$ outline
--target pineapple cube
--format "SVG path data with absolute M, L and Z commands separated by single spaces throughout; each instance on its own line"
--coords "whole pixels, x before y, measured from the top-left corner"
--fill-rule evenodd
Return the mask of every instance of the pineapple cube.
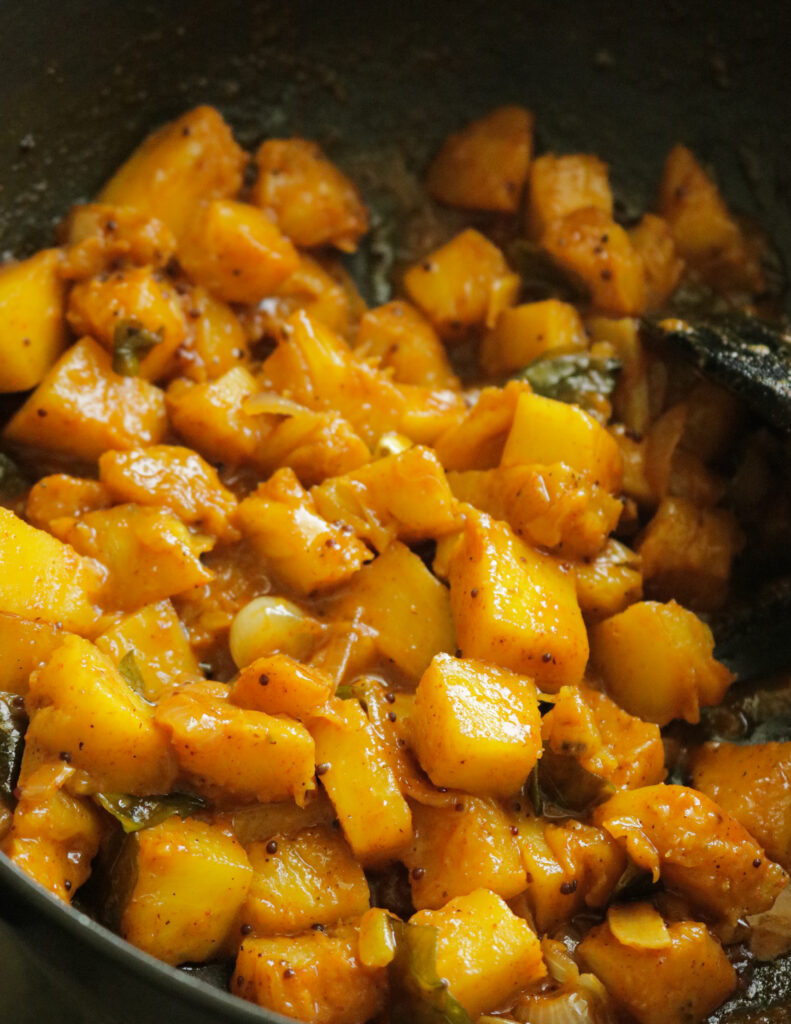
M 573 578 L 553 559 L 524 544 L 506 524 L 469 510 L 461 540 L 450 554 L 448 566 L 451 605 L 458 643 L 464 657 L 486 661 L 532 677 L 540 688 L 553 692 L 565 684 L 574 685 L 582 678 L 588 656 L 588 639 L 576 596 Z
M 224 302 L 255 303 L 276 291 L 298 267 L 299 259 L 296 249 L 264 212 L 249 204 L 228 200 L 213 200 L 206 204 L 191 221 L 179 245 L 179 260 L 189 277 Z
M 236 497 L 221 482 L 215 469 L 190 449 L 169 445 L 156 445 L 125 451 L 108 451 L 99 458 L 99 477 L 115 503 L 127 502 L 169 508 L 187 525 L 197 525 L 211 534 L 229 541 L 238 539 L 238 534 L 228 523 L 237 507 Z
M 430 194 L 442 202 L 467 209 L 499 211 L 514 213 L 518 211 L 530 163 L 533 143 L 533 115 L 523 107 L 513 105 L 497 108 L 482 118 L 469 123 L 460 131 L 452 134 L 447 138 L 428 171 L 427 187 Z
M 719 704 L 734 676 L 713 657 L 714 642 L 710 628 L 694 614 L 672 601 L 666 604 L 641 600 L 591 629 L 591 660 L 593 668 L 601 674 L 606 692 L 625 710 L 649 722 L 664 725 L 674 718 L 683 718 L 692 723 L 699 722 L 700 707 Z
M 194 217 L 196 205 L 205 200 L 234 196 L 241 188 L 246 155 L 234 141 L 229 127 L 216 109 L 208 106 L 199 106 L 160 128 L 145 139 L 103 188 L 98 198 L 100 202 L 132 207 L 167 224 L 178 239 Z
M 467 229 L 408 269 L 402 279 L 408 295 L 432 323 L 441 336 L 452 338 L 471 328 L 494 325 L 500 312 L 514 304 L 520 287 L 520 277 L 510 270 L 503 254 L 497 247 L 476 230 Z
M 370 892 L 363 870 L 353 856 L 344 838 L 328 826 L 303 829 L 293 836 L 279 835 L 249 844 L 246 851 L 254 872 L 247 898 L 240 915 L 243 935 L 248 924 L 256 935 L 274 935 L 304 931 L 314 924 L 333 925 L 342 920 L 360 916 L 370 908 Z
M 402 452 L 381 458 L 342 477 L 335 477 L 313 488 L 312 495 L 319 511 L 327 520 L 338 520 L 351 526 L 359 537 L 369 541 L 381 552 L 387 548 L 394 537 L 409 542 L 438 537 L 457 530 L 460 526 L 455 502 L 442 467 L 433 451 L 416 445 Z
M 139 374 L 146 380 L 158 380 L 172 368 L 176 351 L 187 338 L 187 323 L 176 291 L 172 284 L 155 276 L 150 267 L 131 268 L 118 270 L 79 282 L 72 289 L 68 301 L 67 320 L 77 336 L 89 335 L 109 350 L 113 350 L 115 329 L 127 320 L 154 334 L 160 333 L 161 340 L 146 354 L 140 358 Z
M 65 517 L 77 517 L 86 512 L 108 507 L 112 503 L 110 495 L 106 488 L 98 481 L 64 474 L 55 474 L 41 478 L 31 489 L 28 495 L 25 507 L 25 517 L 34 527 L 52 532 L 52 521 Z
M 182 772 L 190 777 L 197 788 L 211 799 L 225 795 L 263 803 L 293 799 L 302 807 L 314 787 L 314 742 L 305 727 L 285 717 L 274 717 L 258 711 L 239 708 L 227 700 L 227 689 L 223 684 L 204 682 L 189 685 L 162 700 L 155 712 L 155 720 L 168 736 Z
M 95 645 L 117 664 L 131 651 L 134 656 L 144 683 L 146 698 L 155 702 L 171 686 L 203 679 L 203 673 L 190 645 L 186 632 L 170 601 L 166 600 L 145 606 L 133 613 L 125 615 L 96 638 Z
M 410 924 L 437 928 L 437 971 L 439 976 L 447 980 L 450 991 L 474 1019 L 484 1011 L 504 1005 L 522 989 L 546 976 L 539 938 L 526 922 L 514 915 L 503 900 L 493 893 L 481 888 L 467 895 L 456 898 L 440 910 L 421 910 L 410 918 Z
M 66 634 L 61 624 L 26 619 L 14 614 L 0 613 L 0 649 L 4 653 L 0 665 L 0 692 L 24 695 L 27 691 L 31 672 L 45 663 L 62 642 Z
M 703 924 L 690 921 L 680 921 L 667 925 L 669 945 L 655 949 L 622 944 L 613 933 L 608 922 L 593 928 L 577 948 L 582 964 L 604 984 L 613 1000 L 639 1024 L 666 1024 L 671 1021 L 703 1022 L 736 989 L 737 977 L 734 968 L 720 945 Z
M 299 138 L 266 140 L 256 152 L 255 159 L 258 169 L 258 178 L 252 189 L 251 200 L 265 211 L 294 244 L 302 248 L 331 245 L 345 252 L 355 252 L 359 238 L 368 230 L 368 214 L 355 184 L 331 162 L 316 143 Z
M 458 390 L 460 384 L 450 365 L 444 346 L 431 324 L 416 308 L 407 302 L 397 300 L 368 311 L 361 318 L 355 343 L 359 355 L 378 357 L 383 367 L 392 369 L 394 380 L 401 383 L 416 385 L 438 390 L 447 389 Z
M 29 390 L 40 382 L 58 358 L 66 342 L 63 319 L 64 305 L 64 285 L 58 273 L 61 254 L 58 249 L 42 250 L 31 258 L 18 263 L 9 263 L 0 268 L 0 383 L 0 393 Z
M 96 342 L 89 338 L 83 338 L 65 352 L 6 426 L 2 434 L 6 440 L 90 461 L 96 460 L 106 449 L 125 448 L 160 443 L 167 429 L 165 397 L 157 387 L 139 377 L 125 377 L 112 372 L 110 355 Z
M 618 492 L 621 480 L 621 456 L 617 443 L 598 421 L 578 407 L 535 394 L 522 394 L 519 398 L 511 427 L 501 459 L 501 466 L 563 463 L 592 480 L 595 484 L 611 492 Z
M 334 692 L 333 680 L 318 668 L 302 664 L 286 654 L 274 654 L 258 658 L 242 669 L 232 686 L 228 698 L 237 706 L 276 715 L 285 714 L 299 720 L 308 717 L 325 705 Z
M 401 792 L 386 750 L 357 701 L 349 700 L 342 703 L 335 715 L 314 718 L 310 723 L 310 730 L 316 745 L 316 761 L 324 768 L 320 779 L 334 806 L 342 828 L 357 859 L 366 864 L 384 861 L 397 854 L 411 839 L 411 816 L 409 808 Z
M 386 996 L 386 971 L 382 968 L 366 968 L 360 960 L 357 927 L 347 924 L 328 934 L 313 930 L 291 937 L 247 938 L 240 948 L 231 987 L 233 993 L 266 1009 L 308 1024 L 366 1024 L 383 1010 Z
M 0 576 L 0 612 L 61 625 L 64 629 L 87 633 L 98 618 L 98 612 L 93 603 L 100 587 L 101 577 L 96 567 L 76 553 L 73 548 L 44 532 L 29 525 L 9 510 L 0 505 L 0 562 L 2 569 Z
M 304 490 L 292 469 L 284 468 L 278 471 L 240 504 L 236 520 L 248 541 L 280 580 L 298 593 L 305 595 L 341 584 L 354 575 L 372 555 L 364 543 L 336 522 L 328 522 L 317 509 L 314 499 Z
M 485 470 L 497 467 L 500 463 L 504 447 L 513 422 L 517 403 L 521 395 L 531 393 L 530 385 L 525 381 L 510 381 L 503 387 L 490 387 L 482 389 L 476 402 L 459 423 L 446 430 L 437 440 L 435 447 L 436 453 L 445 470 Z
M 608 168 L 597 156 L 586 154 L 572 154 L 559 156 L 549 153 L 537 158 L 531 165 L 528 194 L 527 225 L 529 236 L 539 241 L 550 223 L 580 209 L 594 207 L 611 217 L 613 213 L 613 198 L 609 183 Z
M 418 556 L 396 540 L 372 563 L 363 567 L 331 604 L 332 618 L 348 621 L 358 621 L 376 631 L 376 642 L 382 655 L 410 677 L 418 679 L 438 652 L 455 650 L 455 638 L 447 589 L 430 573 Z
M 159 824 L 136 833 L 125 840 L 131 849 L 122 853 L 134 860 L 134 881 L 121 915 L 119 931 L 123 938 L 151 955 L 172 965 L 216 959 L 225 952 L 234 921 L 246 898 L 254 872 L 243 848 L 234 837 L 217 826 L 193 819 L 174 816 Z
M 62 520 L 58 523 L 60 535 L 81 554 L 94 558 L 108 568 L 109 575 L 102 596 L 115 607 L 124 610 L 134 610 L 206 583 L 211 579 L 211 573 L 201 564 L 200 555 L 212 547 L 211 538 L 190 533 L 183 523 L 167 510 L 127 504 L 88 513 L 76 520 Z
M 23 768 L 28 764 L 61 758 L 87 775 L 86 790 L 90 792 L 111 792 L 144 795 L 169 792 L 175 777 L 175 763 L 165 735 L 154 722 L 150 705 L 127 684 L 108 657 L 86 640 L 72 636 L 66 638 L 43 667 L 32 674 L 26 702 L 30 717 Z
M 418 909 L 439 909 L 450 899 L 468 894 L 478 888 L 485 888 L 508 900 L 526 889 L 527 880 L 519 846 L 511 830 L 513 822 L 495 800 L 460 796 L 454 804 L 434 807 L 415 803 L 412 808 L 414 835 L 412 845 L 402 855 L 403 862 L 409 871 L 413 905 Z
M 422 766 L 435 785 L 483 795 L 507 797 L 517 792 L 524 783 L 541 754 L 541 722 L 535 685 L 532 680 L 491 664 L 438 654 L 420 680 L 409 725 L 411 743 Z
M 585 350 L 589 345 L 582 320 L 575 307 L 555 298 L 521 305 L 505 310 L 500 314 L 494 327 L 484 338 L 480 353 L 481 366 L 486 373 L 492 376 L 510 373 L 524 368 L 534 360 L 555 348 L 566 351 Z

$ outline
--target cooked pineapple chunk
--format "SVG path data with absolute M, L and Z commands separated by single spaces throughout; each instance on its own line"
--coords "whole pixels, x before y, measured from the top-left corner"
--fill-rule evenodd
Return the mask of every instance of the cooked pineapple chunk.
M 690 499 L 681 497 L 666 497 L 662 501 L 640 538 L 636 549 L 642 560 L 643 574 L 649 594 L 660 599 L 675 598 L 696 610 L 711 611 L 721 606 L 726 601 L 732 563 L 744 543 L 744 537 L 733 514 L 726 509 L 703 509 Z
M 531 165 L 528 195 L 527 222 L 528 232 L 534 239 L 539 240 L 550 223 L 580 209 L 594 207 L 611 217 L 613 212 L 613 199 L 609 184 L 608 167 L 597 156 L 585 154 L 571 154 L 558 157 L 550 153 L 537 158 Z
M 83 559 L 69 546 L 26 523 L 9 510 L 0 505 L 0 612 L 57 624 L 79 633 L 88 632 L 98 617 L 98 612 L 94 605 L 102 580 L 100 572 L 88 559 Z
M 577 597 L 582 611 L 588 621 L 597 621 L 615 615 L 643 597 L 642 563 L 639 555 L 614 538 L 610 538 L 600 552 L 592 559 L 578 563 L 574 566 L 577 586 Z
M 667 604 L 641 601 L 593 627 L 591 631 L 591 663 L 603 678 L 606 691 L 626 710 L 647 721 L 663 725 L 675 718 L 683 718 L 693 723 L 699 721 L 699 707 L 719 704 L 733 677 L 730 672 L 713 657 L 713 639 L 710 628 L 695 615 L 672 601 Z
M 148 605 L 133 613 L 124 616 L 95 639 L 96 646 L 118 664 L 131 651 L 142 676 L 146 697 L 155 702 L 170 686 L 202 679 L 203 673 L 189 643 L 185 629 L 175 612 L 170 601 L 166 600 Z
M 53 520 L 65 517 L 77 517 L 86 512 L 108 507 L 112 502 L 108 491 L 99 481 L 61 474 L 54 474 L 41 479 L 31 489 L 28 495 L 25 508 L 25 516 L 32 525 L 38 528 L 50 531 Z
M 530 385 L 525 381 L 509 381 L 504 388 L 494 387 L 484 388 L 475 403 L 458 424 L 451 427 L 436 440 L 435 449 L 440 461 L 447 470 L 488 470 L 499 465 L 520 396 L 531 392 Z
M 692 904 L 733 926 L 742 917 L 759 913 L 769 908 L 789 880 L 781 867 L 768 859 L 763 850 L 742 826 L 705 795 L 687 787 L 672 785 L 658 785 L 618 793 L 594 811 L 592 820 L 615 838 L 639 867 L 652 872 L 654 880 L 661 879 L 669 890 L 678 892 Z
M 310 722 L 310 730 L 316 743 L 316 761 L 324 767 L 320 779 L 334 806 L 342 828 L 357 859 L 364 864 L 387 861 L 411 840 L 411 817 L 409 807 L 400 792 L 397 779 L 388 758 L 387 753 L 357 701 L 343 701 L 335 715 L 315 719 Z
M 357 536 L 369 541 L 381 552 L 386 549 L 394 537 L 409 542 L 438 537 L 457 530 L 460 525 L 455 503 L 442 467 L 433 451 L 421 446 L 414 446 L 402 452 L 381 458 L 344 476 L 333 478 L 314 488 L 311 493 L 321 514 L 328 520 L 342 522 L 352 527 Z
M 17 615 L 0 612 L 0 649 L 4 653 L 0 665 L 0 692 L 19 694 L 26 693 L 31 672 L 46 662 L 54 651 L 60 646 L 66 634 L 60 624 L 22 618 Z
M 668 221 L 647 212 L 630 232 L 632 245 L 642 258 L 645 272 L 646 288 L 646 312 L 651 313 L 663 308 L 679 283 L 684 267 L 684 262 L 677 253 L 676 246 Z
M 587 558 L 599 553 L 608 535 L 617 525 L 623 505 L 604 489 L 563 463 L 550 465 L 516 465 L 481 471 L 454 472 L 448 473 L 448 482 L 455 496 L 497 519 L 506 520 L 517 536 L 537 546 L 552 548 L 569 557 Z
M 59 528 L 59 534 L 81 554 L 89 556 L 106 566 L 109 573 L 102 596 L 116 608 L 129 611 L 164 599 L 205 583 L 211 579 L 211 573 L 200 563 L 200 555 L 212 547 L 212 540 L 205 536 L 192 534 L 173 514 L 163 509 L 154 509 L 128 504 L 88 513 Z
M 412 300 L 430 320 L 441 336 L 452 338 L 473 327 L 493 326 L 500 311 L 514 305 L 520 286 L 519 276 L 511 272 L 501 251 L 476 230 L 467 229 L 411 267 L 404 276 L 404 287 Z
M 551 558 L 527 546 L 515 536 L 507 525 L 470 509 L 461 541 L 452 552 L 449 563 L 450 600 L 458 643 L 464 656 L 491 662 L 532 677 L 540 688 L 555 692 L 563 684 L 573 685 L 581 679 L 588 656 L 588 641 L 575 593 L 573 579 Z
M 518 897 L 513 906 L 518 913 L 526 912 L 541 935 L 553 931 L 587 908 L 597 908 L 605 905 L 626 868 L 627 860 L 615 841 L 603 830 L 572 819 L 561 822 L 551 822 L 522 812 L 515 815 L 517 836 L 529 884 L 524 895 Z
M 148 380 L 157 381 L 172 368 L 175 352 L 187 337 L 187 323 L 174 287 L 171 283 L 156 276 L 150 267 L 118 269 L 111 274 L 103 274 L 77 283 L 70 293 L 67 314 L 68 322 L 77 335 L 89 335 L 109 350 L 113 350 L 115 332 L 120 324 L 127 322 L 143 328 L 160 339 L 149 352 L 140 358 L 139 375 Z
M 21 408 L 6 425 L 3 435 L 7 440 L 87 460 L 96 460 L 106 449 L 120 449 L 161 442 L 167 429 L 164 395 L 158 388 L 141 378 L 120 376 L 112 371 L 110 355 L 92 339 L 84 338 L 65 352 Z
M 246 155 L 234 142 L 230 129 L 216 109 L 201 105 L 154 132 L 139 146 L 102 189 L 99 202 L 132 207 L 167 224 L 178 239 L 193 218 L 196 205 L 204 200 L 234 196 L 241 187 Z
M 523 107 L 505 105 L 468 124 L 459 132 L 453 133 L 447 138 L 428 171 L 427 188 L 432 197 L 450 205 L 470 209 L 514 212 L 518 210 L 531 158 L 533 141 L 533 115 Z
M 67 637 L 42 668 L 32 674 L 26 703 L 30 716 L 23 767 L 43 761 L 61 758 L 87 775 L 86 790 L 90 792 L 117 792 L 143 795 L 168 792 L 175 778 L 175 765 L 165 735 L 153 721 L 151 708 L 124 680 L 108 657 L 86 640 L 73 636 Z
M 764 280 L 758 253 L 751 248 L 737 223 L 731 215 L 714 181 L 702 168 L 690 150 L 677 144 L 668 155 L 660 184 L 659 211 L 668 223 L 679 253 L 712 287 L 723 290 L 734 289 L 756 292 L 763 290 Z
M 464 1007 L 473 1019 L 485 1010 L 505 1004 L 523 988 L 541 979 L 546 973 L 538 938 L 527 923 L 514 915 L 500 897 L 483 888 L 452 900 L 441 910 L 421 910 L 410 918 L 410 924 L 429 926 L 437 929 L 437 971 L 440 977 L 447 980 L 450 991 Z
M 76 797 L 66 792 L 65 785 L 74 776 L 74 768 L 64 763 L 42 765 L 32 772 L 20 786 L 19 800 L 14 810 L 11 831 L 2 844 L 2 850 L 10 860 L 45 888 L 65 902 L 71 902 L 77 891 L 90 875 L 91 862 L 98 851 L 102 835 L 100 813 L 91 801 Z
M 227 701 L 227 689 L 220 683 L 195 683 L 183 688 L 161 701 L 155 712 L 155 721 L 168 735 L 182 772 L 188 774 L 197 788 L 212 798 L 226 794 L 247 801 L 271 802 L 293 798 L 300 806 L 314 787 L 314 744 L 308 732 L 299 724 L 285 717 L 275 717 L 256 711 L 239 708 Z
M 583 683 L 580 687 L 580 695 L 591 710 L 594 720 L 609 753 L 615 762 L 605 775 L 619 788 L 637 788 L 661 782 L 665 775 L 665 752 L 658 726 L 627 713 L 605 694 Z
M 269 429 L 266 417 L 250 415 L 244 409 L 246 401 L 260 390 L 254 378 L 244 367 L 238 366 L 216 379 L 198 385 L 181 379 L 173 381 L 167 392 L 167 407 L 173 429 L 191 445 L 211 461 L 235 464 L 251 463 L 255 468 L 260 468 L 259 455 Z
M 188 296 L 188 312 L 190 331 L 185 347 L 191 356 L 181 372 L 198 382 L 217 379 L 247 359 L 249 355 L 248 340 L 239 318 L 231 307 L 210 294 L 203 288 L 193 287 Z
M 501 459 L 501 466 L 564 463 L 607 491 L 618 492 L 621 480 L 621 458 L 617 443 L 600 423 L 579 407 L 534 394 L 522 394 L 518 400 L 513 420 Z
M 136 833 L 124 840 L 132 849 L 121 854 L 134 859 L 134 882 L 121 915 L 120 934 L 128 941 L 166 963 L 200 962 L 218 958 L 225 950 L 235 917 L 243 904 L 250 886 L 253 870 L 243 848 L 234 837 L 217 826 L 193 819 L 174 816 L 159 824 Z
M 251 337 L 276 337 L 291 314 L 300 309 L 305 311 L 310 317 L 323 323 L 331 330 L 345 337 L 349 335 L 359 314 L 354 296 L 350 295 L 345 280 L 341 280 L 334 266 L 327 267 L 303 252 L 299 254 L 299 262 L 296 270 L 268 300 L 242 315 Z
M 258 658 L 242 669 L 232 686 L 229 696 L 230 701 L 238 706 L 275 715 L 282 714 L 301 720 L 324 706 L 333 693 L 334 687 L 330 678 L 318 668 L 302 664 L 286 654 L 275 654 Z
M 735 989 L 737 980 L 735 971 L 722 948 L 702 923 L 684 921 L 667 925 L 669 945 L 658 949 L 638 948 L 622 944 L 615 938 L 608 923 L 593 928 L 578 947 L 581 962 L 603 982 L 612 998 L 639 1024 L 694 1024 L 707 1018 Z
M 317 509 L 314 498 L 303 489 L 292 469 L 284 468 L 278 471 L 240 504 L 236 520 L 247 540 L 279 579 L 298 593 L 304 595 L 341 584 L 353 576 L 372 555 L 364 543 L 337 523 L 338 516 L 332 516 L 333 522 L 328 522 Z
M 420 680 L 409 724 L 411 742 L 421 764 L 434 784 L 477 794 L 506 797 L 519 791 L 541 753 L 541 723 L 535 686 L 530 679 L 487 663 L 438 654 Z
M 480 353 L 481 366 L 488 375 L 495 376 L 521 370 L 534 360 L 554 349 L 570 351 L 587 349 L 588 341 L 582 320 L 576 309 L 568 303 L 553 299 L 549 299 L 517 306 L 503 311 L 499 316 L 494 327 L 484 338 Z
M 640 253 L 633 245 L 626 231 L 607 214 L 593 206 L 578 210 L 548 224 L 541 238 L 541 245 L 563 270 L 581 279 L 589 291 L 593 310 L 615 317 L 641 315 L 646 309 L 646 285 L 643 259 Z
M 355 252 L 359 238 L 368 230 L 368 214 L 356 187 L 326 156 L 316 143 L 297 138 L 287 139 L 270 139 L 261 144 L 255 155 L 258 177 L 251 194 L 251 200 L 268 213 L 283 232 L 298 246 L 308 248 L 330 244 L 345 252 Z
M 277 834 L 270 838 L 252 843 L 246 849 L 254 871 L 251 886 L 240 916 L 241 926 L 250 925 L 256 935 L 275 935 L 302 931 L 315 924 L 330 925 L 362 915 L 370 907 L 370 894 L 365 876 L 343 837 L 326 825 L 302 830 L 292 836 Z
M 414 804 L 412 808 L 414 833 L 412 845 L 401 856 L 409 871 L 413 905 L 418 909 L 438 909 L 454 897 L 467 895 L 482 886 L 505 899 L 513 898 L 527 887 L 527 880 L 519 846 L 511 830 L 512 822 L 495 800 L 459 796 L 456 802 L 450 805 L 433 807 Z
M 25 391 L 37 385 L 44 377 L 58 358 L 66 342 L 66 334 L 63 321 L 64 303 L 64 286 L 58 271 L 61 255 L 59 250 L 49 248 L 20 263 L 9 263 L 0 268 L 0 380 L 0 392 Z
M 176 242 L 172 232 L 163 222 L 131 207 L 97 203 L 75 205 L 59 229 L 60 236 L 66 244 L 65 258 L 60 268 L 61 276 L 73 279 L 91 277 L 125 262 L 140 266 L 164 267 L 175 253 Z
M 369 446 L 373 446 L 382 433 L 401 429 L 407 406 L 406 394 L 383 372 L 357 359 L 345 341 L 320 322 L 298 311 L 288 319 L 275 351 L 263 364 L 262 372 L 276 392 L 287 394 L 296 401 L 313 409 L 333 411 L 344 416 Z
M 155 445 L 126 451 L 108 451 L 99 458 L 99 478 L 115 502 L 131 502 L 145 506 L 150 505 L 171 509 L 186 525 L 195 525 L 225 540 L 238 539 L 238 534 L 228 523 L 237 506 L 236 498 L 220 481 L 216 470 L 190 449 L 168 445 Z
M 248 204 L 229 200 L 213 200 L 205 205 L 192 220 L 180 242 L 179 259 L 184 269 L 193 281 L 207 288 L 214 295 L 225 302 L 256 303 L 277 290 L 298 267 L 298 254 L 291 243 L 262 211 Z
M 231 992 L 264 1008 L 309 1024 L 366 1024 L 384 1008 L 386 989 L 386 974 L 383 968 L 368 969 L 360 961 L 357 928 L 347 924 L 328 935 L 315 929 L 292 937 L 250 938 L 245 940 L 239 952 L 231 985 Z
M 791 869 L 791 792 L 787 781 L 791 776 L 791 743 L 772 742 L 743 746 L 733 743 L 705 743 L 692 754 L 690 769 L 692 785 L 712 799 L 727 813 L 732 816 L 765 848 L 768 855 L 787 870 Z
M 359 355 L 379 357 L 382 367 L 393 369 L 393 380 L 406 384 L 418 385 L 435 389 L 458 389 L 460 384 L 451 367 L 441 341 L 428 320 L 412 304 L 397 300 L 368 311 L 361 318 L 355 344 Z
M 376 560 L 362 568 L 331 604 L 333 618 L 349 621 L 359 621 L 376 631 L 376 642 L 381 654 L 409 676 L 417 680 L 437 653 L 455 650 L 455 638 L 447 589 L 428 570 L 420 559 L 401 543 L 395 541 Z

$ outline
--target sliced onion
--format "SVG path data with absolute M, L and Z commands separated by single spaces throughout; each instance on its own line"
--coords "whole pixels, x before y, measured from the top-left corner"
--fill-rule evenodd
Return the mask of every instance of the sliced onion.
M 772 907 L 767 911 L 748 918 L 748 922 L 752 930 L 750 938 L 750 950 L 757 959 L 764 961 L 771 961 L 791 950 L 791 889 L 785 888 L 778 896 Z

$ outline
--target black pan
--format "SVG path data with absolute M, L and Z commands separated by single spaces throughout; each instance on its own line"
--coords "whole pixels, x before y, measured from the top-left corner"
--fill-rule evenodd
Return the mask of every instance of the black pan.
M 74 202 L 90 195 L 149 129 L 197 103 L 213 103 L 231 120 L 243 145 L 283 132 L 317 138 L 341 164 L 360 167 L 361 157 L 398 154 L 417 172 L 444 134 L 503 101 L 524 103 L 536 111 L 540 147 L 596 152 L 611 164 L 621 217 L 627 218 L 651 203 L 663 157 L 673 142 L 684 141 L 715 166 L 731 204 L 769 229 L 782 261 L 791 261 L 791 151 L 787 6 L 785 1 L 741 3 L 665 0 L 621 2 L 454 0 L 391 3 L 221 0 L 168 0 L 146 3 L 111 0 L 0 0 L 0 249 L 21 255 L 51 241 L 52 223 Z M 145 956 L 41 892 L 0 857 L 0 1021 L 4 1024 L 111 1024 L 240 1022 L 276 1019 Z M 753 1003 L 788 1003 L 787 971 L 781 964 Z

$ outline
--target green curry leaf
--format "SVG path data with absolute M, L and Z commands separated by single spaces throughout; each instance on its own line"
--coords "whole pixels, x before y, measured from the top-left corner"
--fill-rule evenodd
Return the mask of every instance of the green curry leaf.
M 586 407 L 591 404 L 591 398 L 595 396 L 608 396 L 614 391 L 621 362 L 612 358 L 595 358 L 586 353 L 565 353 L 560 355 L 549 355 L 540 357 L 532 362 L 516 376 L 529 382 L 534 392 L 545 397 Z
M 133 650 L 129 650 L 123 657 L 118 666 L 119 673 L 130 688 L 139 695 L 146 698 L 146 688 L 144 678 L 135 658 Z
M 393 918 L 391 922 L 396 945 L 395 956 L 389 968 L 391 988 L 390 1021 L 394 1024 L 402 1024 L 408 1020 L 411 1024 L 472 1024 L 467 1012 L 449 990 L 447 982 L 438 976 L 436 964 L 437 944 L 437 931 L 434 927 L 412 925 Z
M 120 322 L 115 328 L 113 339 L 112 369 L 117 373 L 124 376 L 138 376 L 140 369 L 140 359 L 146 355 L 163 340 L 164 329 L 160 328 L 155 332 L 147 329 L 135 321 L 127 320 Z
M 175 814 L 186 817 L 204 808 L 206 804 L 204 800 L 196 795 L 187 793 L 175 793 L 159 796 L 139 797 L 125 794 L 99 793 L 93 796 L 97 803 L 119 821 L 125 833 L 132 833 L 158 824 Z
M 586 814 L 596 806 L 610 798 L 615 792 L 615 787 L 611 782 L 587 770 L 573 757 L 555 753 L 545 747 L 543 755 L 528 779 L 526 790 L 536 814 L 552 818 L 564 818 L 569 816 Z
M 12 805 L 23 749 L 27 720 L 23 697 L 12 693 L 0 693 L 0 800 Z

